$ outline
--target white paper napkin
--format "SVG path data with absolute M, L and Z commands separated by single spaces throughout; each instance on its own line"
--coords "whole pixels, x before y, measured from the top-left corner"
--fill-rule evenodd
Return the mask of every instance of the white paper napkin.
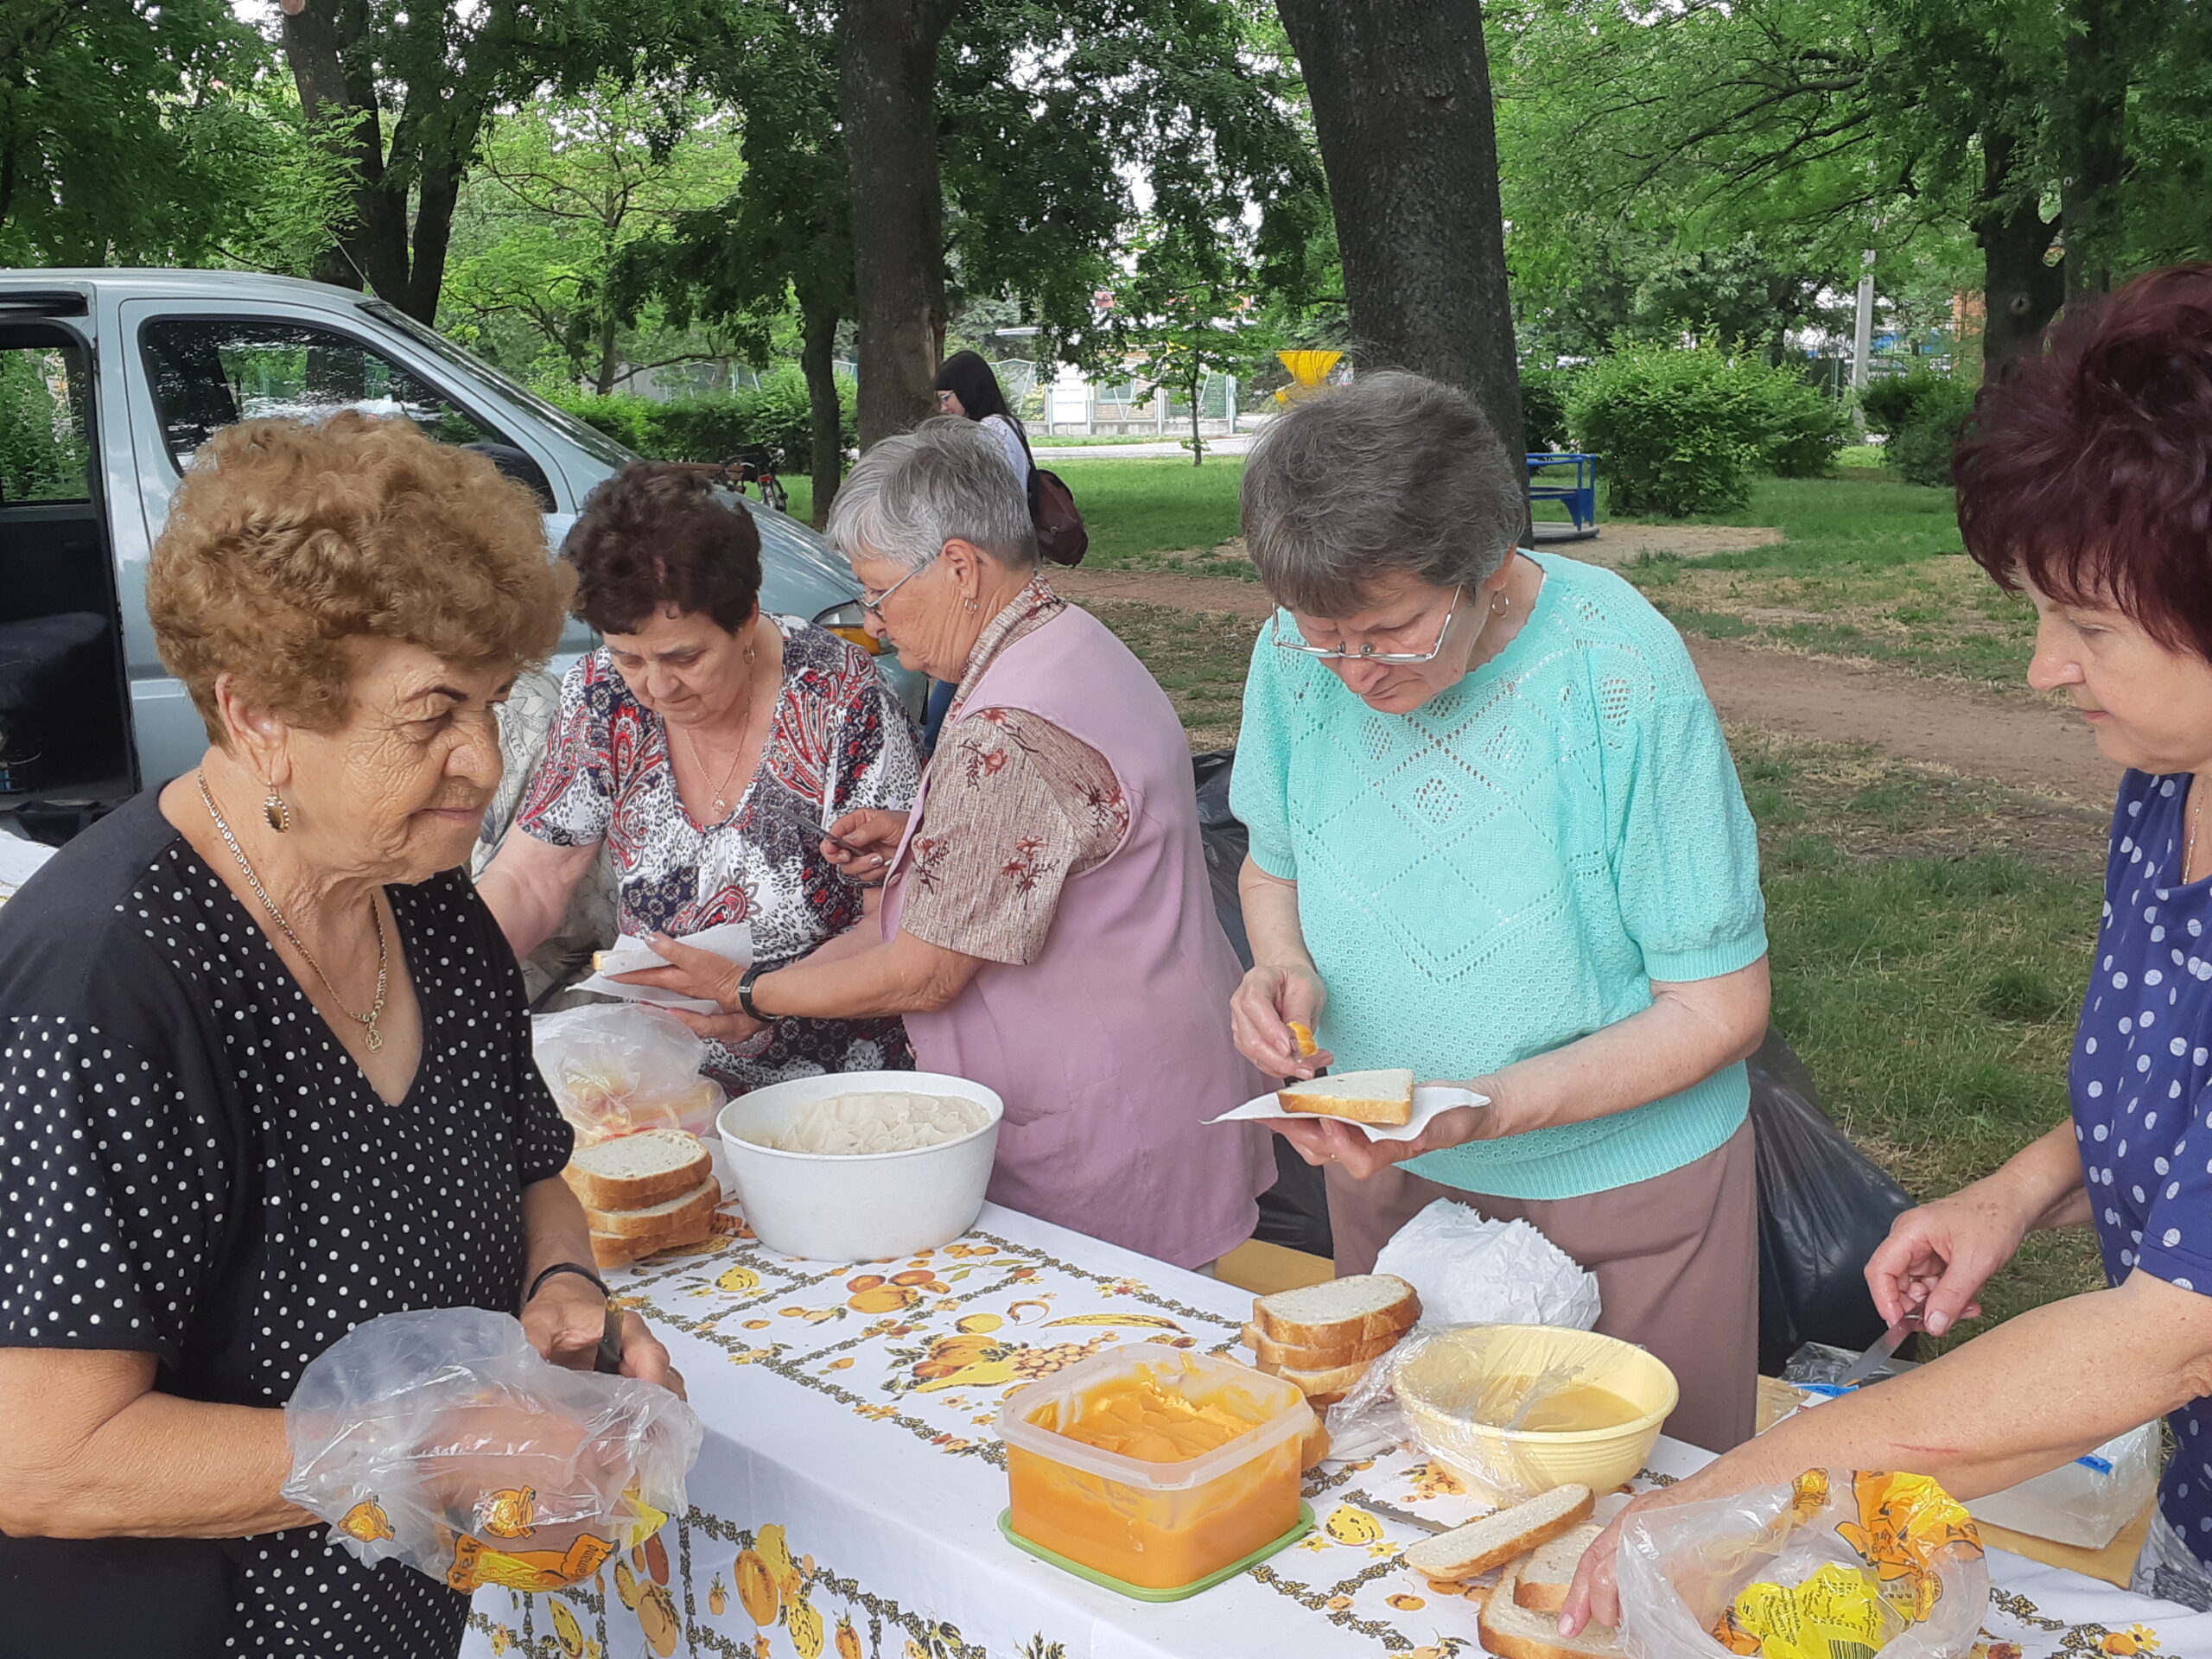
M 1405 1141 L 1417 1138 L 1431 1121 L 1441 1112 L 1465 1107 L 1490 1105 L 1490 1098 L 1460 1087 L 1434 1084 L 1417 1084 L 1414 1089 L 1412 1121 L 1405 1126 L 1381 1126 L 1341 1119 L 1335 1120 L 1365 1131 L 1370 1140 Z M 1269 1092 L 1209 1122 L 1212 1122 L 1287 1119 L 1317 1122 L 1322 1115 L 1285 1111 L 1274 1093 Z
M 619 982 L 609 976 L 669 966 L 645 939 L 625 935 L 603 957 L 604 969 L 578 983 L 577 989 L 629 1001 L 709 1014 L 722 1011 L 718 1004 L 659 988 Z M 753 959 L 753 938 L 749 921 L 715 925 L 679 940 L 741 966 L 749 966 Z

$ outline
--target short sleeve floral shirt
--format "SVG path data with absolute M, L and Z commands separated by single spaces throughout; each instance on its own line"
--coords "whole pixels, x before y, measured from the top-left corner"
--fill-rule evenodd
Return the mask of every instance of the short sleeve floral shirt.
M 1119 781 L 1107 759 L 1056 725 L 1029 711 L 969 704 L 977 680 L 996 654 L 1065 609 L 1040 574 L 979 637 L 931 764 L 931 791 L 909 854 L 912 870 L 900 919 L 901 929 L 930 944 L 1010 965 L 1032 962 L 1043 949 L 1064 882 L 1103 861 L 1120 845 L 1128 829 L 1129 811 Z
M 758 769 L 734 810 L 717 824 L 694 822 L 677 792 L 664 722 L 633 696 L 606 652 L 594 652 L 569 671 L 551 739 L 516 821 L 522 831 L 556 846 L 604 843 L 616 868 L 620 931 L 632 936 L 661 930 L 680 937 L 724 923 L 751 921 L 757 961 L 773 966 L 794 961 L 861 921 L 864 893 L 819 857 L 819 841 L 800 824 L 802 817 L 827 823 L 859 808 L 907 809 L 918 786 L 918 760 L 909 721 L 872 660 L 852 644 L 822 629 L 789 617 L 775 619 L 783 635 L 784 678 L 774 721 Z M 707 1070 L 734 1092 L 822 1071 L 907 1068 L 912 1063 L 901 1024 L 897 1020 L 779 1020 L 766 1052 L 743 1055 L 711 1042 Z

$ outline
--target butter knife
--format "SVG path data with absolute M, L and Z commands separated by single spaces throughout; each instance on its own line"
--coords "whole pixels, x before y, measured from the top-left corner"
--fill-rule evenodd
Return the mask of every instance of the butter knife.
M 1380 1517 L 1414 1528 L 1433 1535 L 1441 1535 L 1455 1529 L 1459 1523 L 1443 1522 L 1408 1511 L 1385 1503 L 1361 1497 L 1354 1500 L 1359 1507 Z
M 1831 1387 L 1849 1388 L 1863 1382 L 1889 1361 L 1904 1339 L 1916 1327 L 1917 1316 L 1910 1314 L 1890 1327 L 1878 1340 L 1860 1356 Z

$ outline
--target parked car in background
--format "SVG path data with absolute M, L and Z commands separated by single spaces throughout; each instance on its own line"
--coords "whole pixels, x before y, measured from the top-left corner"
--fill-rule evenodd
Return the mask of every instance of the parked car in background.
M 408 418 L 437 441 L 479 448 L 539 497 L 555 550 L 591 488 L 632 457 L 626 449 L 384 302 L 328 285 L 230 271 L 0 269 L 0 811 L 49 840 L 71 832 L 121 798 L 189 768 L 205 745 L 204 730 L 184 689 L 159 662 L 144 605 L 146 564 L 184 466 L 213 430 L 239 420 L 276 416 L 318 416 L 346 408 Z M 830 626 L 868 647 L 857 583 L 813 530 L 747 497 L 734 496 L 759 518 L 764 551 L 763 605 Z M 877 660 L 908 708 L 918 714 L 925 684 L 887 654 Z M 588 630 L 572 624 L 551 669 L 557 675 L 595 643 Z

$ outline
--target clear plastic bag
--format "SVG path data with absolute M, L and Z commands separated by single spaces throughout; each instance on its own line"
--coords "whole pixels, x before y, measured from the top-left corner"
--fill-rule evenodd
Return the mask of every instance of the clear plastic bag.
M 710 1137 L 725 1096 L 715 1082 L 699 1074 L 708 1054 L 707 1044 L 672 1016 L 643 1004 L 595 1004 L 537 1016 L 532 1020 L 533 1051 L 538 1066 L 563 1115 L 575 1128 L 581 1145 L 649 1129 L 677 1128 Z
M 385 1315 L 359 1326 L 308 1365 L 284 1413 L 293 1466 L 283 1495 L 331 1524 L 333 1539 L 370 1564 L 395 1557 L 464 1592 L 486 1583 L 526 1592 L 561 1588 L 592 1578 L 612 1556 L 641 1542 L 685 1507 L 684 1480 L 702 1445 L 702 1425 L 683 1400 L 654 1382 L 554 1367 L 532 1351 L 517 1319 L 481 1309 L 457 1308 Z
M 1488 1220 L 1469 1204 L 1439 1198 L 1407 1222 L 1380 1251 L 1373 1271 L 1401 1277 L 1415 1287 L 1427 1316 L 1439 1325 L 1528 1325 L 1589 1330 L 1600 1318 L 1601 1302 L 1597 1280 L 1525 1220 Z
M 1991 1581 L 1979 1537 L 1963 1507 L 1926 1476 L 1811 1470 L 1791 1484 L 1756 1489 L 1736 1497 L 1639 1511 L 1625 1522 L 1617 1567 L 1624 1643 L 1641 1659 L 1716 1659 L 1727 1654 L 1759 1654 L 1765 1659 L 1821 1659 L 1836 1651 L 1878 1652 L 1885 1659 L 1966 1659 L 1986 1616 Z

